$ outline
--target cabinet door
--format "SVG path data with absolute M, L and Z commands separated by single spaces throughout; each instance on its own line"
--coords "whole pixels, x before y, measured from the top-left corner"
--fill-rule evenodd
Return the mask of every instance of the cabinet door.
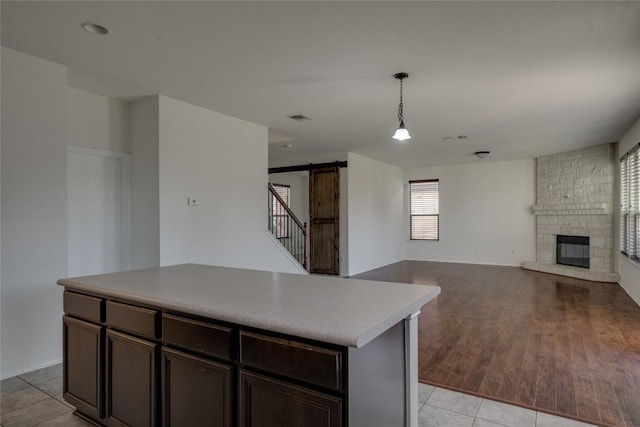
M 69 317 L 64 315 L 63 322 L 64 331 L 63 336 L 64 359 L 63 386 L 64 398 L 76 407 L 78 411 L 96 420 L 102 419 L 103 413 L 103 377 L 102 364 L 104 327 Z
M 342 403 L 341 398 L 301 387 L 260 375 L 255 374 L 242 370 L 240 374 L 240 395 L 239 426 L 244 427 L 301 427 L 338 427 L 342 425 Z
M 187 426 L 230 427 L 232 410 L 231 395 L 232 367 L 228 365 L 217 363 L 178 351 L 162 347 L 162 360 L 163 426 L 171 426 L 176 427 Z
M 150 342 L 108 329 L 106 335 L 107 348 L 106 365 L 107 416 L 109 424 L 119 426 L 144 427 L 155 426 L 157 393 L 156 388 L 156 369 L 157 345 Z

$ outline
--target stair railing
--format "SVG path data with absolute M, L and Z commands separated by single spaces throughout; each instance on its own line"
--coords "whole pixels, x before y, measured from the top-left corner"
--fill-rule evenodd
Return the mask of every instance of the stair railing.
M 270 182 L 268 185 L 268 226 L 270 231 L 299 263 L 307 270 L 307 222 L 303 223 L 297 218 L 293 212 L 277 192 Z

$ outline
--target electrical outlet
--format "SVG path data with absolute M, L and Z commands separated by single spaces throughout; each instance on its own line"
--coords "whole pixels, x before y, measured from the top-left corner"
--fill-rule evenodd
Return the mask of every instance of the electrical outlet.
M 199 206 L 199 199 L 191 197 L 189 197 L 188 200 L 188 206 Z

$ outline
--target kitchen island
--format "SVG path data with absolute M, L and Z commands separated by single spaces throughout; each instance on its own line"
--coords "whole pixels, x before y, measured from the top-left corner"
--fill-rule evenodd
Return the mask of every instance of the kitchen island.
M 80 416 L 100 425 L 162 426 L 351 426 L 417 427 L 417 315 L 421 307 L 439 294 L 440 288 L 433 286 L 377 282 L 318 276 L 309 276 L 190 264 L 58 280 L 64 288 L 64 396 Z

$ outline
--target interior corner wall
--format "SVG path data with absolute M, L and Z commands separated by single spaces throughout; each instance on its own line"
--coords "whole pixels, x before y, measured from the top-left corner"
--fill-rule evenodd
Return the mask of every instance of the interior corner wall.
M 164 96 L 159 96 L 159 165 L 160 265 L 167 265 L 187 262 L 295 273 L 299 272 L 267 235 L 267 184 L 268 180 L 267 149 L 268 145 L 267 128 Z M 187 198 L 196 198 L 199 206 L 188 206 Z
M 348 153 L 348 212 L 349 276 L 400 261 L 404 259 L 404 192 L 403 188 L 404 172 L 401 168 L 374 160 L 354 153 Z
M 66 67 L 3 47 L 1 51 L 2 118 L 1 193 L 2 248 L 1 273 L 1 336 L 2 340 L 1 377 L 5 378 L 59 362 L 62 357 L 62 288 L 56 285 L 56 280 L 67 276 L 66 113 L 65 109 L 67 82 Z
M 131 199 L 130 203 L 131 211 L 131 239 L 132 269 L 159 267 L 160 263 L 159 182 L 159 96 L 151 96 L 134 101 L 131 105 L 131 143 L 130 170 Z
M 67 145 L 78 146 L 107 151 L 127 153 L 131 153 L 131 145 L 130 140 L 131 136 L 130 103 L 122 100 L 111 98 L 77 89 L 67 86 L 66 108 L 67 114 Z
M 617 249 L 618 257 L 618 268 L 620 279 L 620 284 L 625 290 L 635 301 L 640 306 L 640 265 L 632 262 L 625 256 L 623 256 Z M 636 145 L 640 143 L 640 117 L 628 132 L 624 136 L 618 144 L 618 153 L 620 157 L 629 151 Z M 615 161 L 618 168 L 616 180 L 620 182 L 619 169 L 619 161 Z M 619 203 L 617 203 L 616 217 L 620 217 Z M 619 241 L 616 247 L 619 248 Z
M 349 277 L 349 216 L 348 214 L 349 208 L 348 201 L 349 189 L 349 167 L 343 168 L 341 167 L 339 172 L 340 186 L 340 192 L 339 203 L 340 207 L 339 222 L 339 275 L 342 277 Z
M 494 162 L 485 161 L 467 164 L 406 169 L 406 181 L 428 179 L 439 179 L 439 241 L 409 240 L 408 189 L 407 191 L 404 235 L 406 239 L 406 258 L 410 260 L 421 260 L 518 266 L 536 258 L 535 218 L 531 211 L 535 201 L 535 159 Z

